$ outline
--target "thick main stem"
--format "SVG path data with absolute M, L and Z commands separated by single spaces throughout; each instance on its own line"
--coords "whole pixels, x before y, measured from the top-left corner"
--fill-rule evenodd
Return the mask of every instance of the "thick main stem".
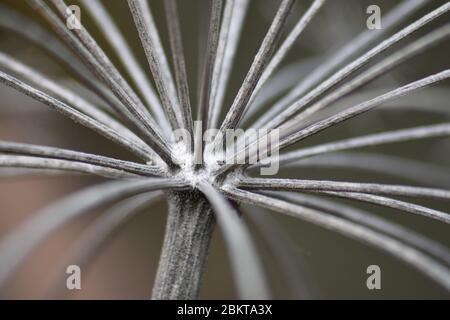
M 168 195 L 169 201 L 169 211 L 164 241 L 152 296 L 153 299 L 196 299 L 198 296 L 202 276 L 206 263 L 208 252 L 210 242 L 215 223 L 214 215 L 209 204 L 199 191 L 191 191 L 189 192 L 172 192 Z

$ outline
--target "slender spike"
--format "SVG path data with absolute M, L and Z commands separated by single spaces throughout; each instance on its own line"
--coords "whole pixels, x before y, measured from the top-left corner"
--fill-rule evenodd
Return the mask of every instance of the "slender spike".
M 309 107 L 304 108 L 303 111 L 298 114 L 296 118 L 299 119 L 305 118 L 323 109 L 336 101 L 342 97 L 350 93 L 387 72 L 396 66 L 406 61 L 443 41 L 444 40 L 449 38 L 450 34 L 450 22 L 420 38 L 404 48 L 398 50 L 357 77 L 343 85 Z
M 450 270 L 445 266 L 431 258 L 427 255 L 395 239 L 360 225 L 338 217 L 326 214 L 316 210 L 309 209 L 305 207 L 258 194 L 231 188 L 227 188 L 224 192 L 234 200 L 262 207 L 295 217 L 318 226 L 357 240 L 387 253 L 411 266 L 434 281 L 437 284 L 449 291 L 450 291 L 450 279 L 448 276 Z
M 72 31 L 78 38 L 87 50 L 104 69 L 117 85 L 124 89 L 126 93 L 133 103 L 133 106 L 145 117 L 152 118 L 140 99 L 122 76 L 95 40 L 80 22 L 80 28 L 73 28 Z M 63 0 L 49 0 L 53 4 L 62 18 L 66 21 L 71 18 L 71 12 Z
M 1 67 L 10 71 L 28 81 L 28 83 L 36 87 L 44 89 L 52 95 L 60 100 L 64 103 L 72 106 L 79 111 L 116 131 L 120 135 L 132 140 L 143 149 L 147 149 L 151 153 L 152 151 L 145 143 L 127 128 L 107 113 L 101 110 L 69 89 L 50 80 L 47 77 L 33 69 L 19 62 L 12 57 L 0 52 L 0 65 Z
M 242 220 L 239 219 L 238 213 L 234 210 L 230 204 L 213 186 L 208 183 L 200 183 L 199 188 L 207 198 L 213 208 L 224 236 L 227 246 L 236 285 L 242 299 L 268 299 L 270 295 L 266 282 L 263 269 L 254 244 L 247 229 Z
M 370 203 L 399 210 L 405 212 L 423 216 L 441 222 L 448 224 L 450 223 L 450 215 L 447 213 L 411 203 L 390 198 L 378 196 L 370 194 L 359 193 L 345 192 L 329 192 L 317 192 L 319 193 L 333 196 L 342 198 L 355 200 L 363 202 Z
M 57 111 L 74 121 L 100 134 L 128 150 L 147 161 L 151 160 L 150 156 L 146 150 L 141 148 L 132 141 L 127 139 L 124 137 L 119 135 L 112 129 L 74 109 L 58 100 L 49 96 L 43 92 L 32 87 L 11 76 L 0 71 L 0 82 L 5 84 L 26 95 L 46 105 L 52 109 Z
M 203 132 L 209 128 L 209 112 L 213 106 L 211 103 L 211 99 L 212 81 L 219 40 L 220 23 L 222 12 L 223 0 L 211 0 L 209 26 L 206 49 L 206 53 L 204 62 L 202 80 L 201 89 L 199 110 L 197 119 L 202 121 Z
M 399 113 L 399 112 L 410 111 L 421 113 L 435 114 L 446 118 L 447 119 L 450 114 L 450 108 L 448 108 L 448 100 L 450 97 L 450 93 L 445 86 L 439 86 L 431 87 L 424 91 L 419 95 L 406 97 L 398 101 L 392 101 L 380 106 L 380 112 Z M 339 109 L 349 105 L 354 105 L 358 102 L 367 100 L 387 90 L 382 88 L 380 89 L 361 89 L 343 98 L 331 107 L 339 110 Z M 431 100 L 433 103 L 429 104 Z
M 176 93 L 175 86 L 170 72 L 169 65 L 165 56 L 161 42 L 159 41 L 158 32 L 148 3 L 144 0 L 128 0 L 128 4 L 132 15 L 150 68 L 166 114 L 173 129 L 182 128 L 183 122 L 178 120 L 177 116 L 180 112 L 180 108 Z
M 272 75 L 273 73 L 278 67 L 289 51 L 293 46 L 295 42 L 301 34 L 306 28 L 317 13 L 327 0 L 314 0 L 310 7 L 308 9 L 302 16 L 287 37 L 283 42 L 268 64 L 257 83 L 255 88 L 247 105 L 251 105 L 261 89 Z
M 124 175 L 127 172 L 134 174 L 145 176 L 162 176 L 166 174 L 165 171 L 158 167 L 140 164 L 128 161 L 120 160 L 108 157 L 58 148 L 35 145 L 20 143 L 1 141 L 0 139 L 0 153 L 8 153 L 29 156 L 38 156 L 42 158 L 51 158 L 81 162 L 97 166 L 105 167 L 123 171 Z
M 386 34 L 395 27 L 402 21 L 424 6 L 428 2 L 420 0 L 404 0 L 387 14 L 383 19 L 383 28 L 379 30 L 365 30 L 341 49 L 337 52 L 333 51 L 328 54 L 329 58 L 319 65 L 318 68 L 309 74 L 282 99 L 278 102 L 261 117 L 257 120 L 253 126 L 257 128 L 261 127 L 283 111 L 297 99 L 306 93 L 321 80 L 341 64 L 366 47 Z
M 426 25 L 450 10 L 450 3 L 447 3 L 429 13 L 385 40 L 364 54 L 360 57 L 341 69 L 319 85 L 299 100 L 290 106 L 280 114 L 268 122 L 265 126 L 270 129 L 277 127 L 293 116 L 316 98 L 357 70 L 368 63 L 374 58 L 403 39 Z
M 312 277 L 305 266 L 306 263 L 299 253 L 299 249 L 298 242 L 291 236 L 286 228 L 271 213 L 267 212 L 261 208 L 253 206 L 248 206 L 249 214 L 246 215 L 252 222 L 259 231 L 264 240 L 264 245 L 268 247 L 273 258 L 273 263 L 277 266 L 277 270 L 284 281 L 284 286 L 291 294 L 293 299 L 310 299 L 313 290 Z
M 273 54 L 273 53 L 289 14 L 295 1 L 291 0 L 283 0 L 269 29 L 253 61 L 249 71 L 246 76 L 242 85 L 220 128 L 220 134 L 217 135 L 218 137 L 223 136 L 227 129 L 233 129 L 238 125 L 245 110 L 252 94 L 265 68 Z M 216 145 L 222 142 L 217 140 L 213 143 Z
M 358 105 L 338 113 L 323 120 L 319 121 L 284 138 L 280 142 L 278 147 L 281 149 L 287 146 L 300 141 L 308 137 L 335 125 L 369 111 L 379 105 L 391 100 L 396 99 L 444 80 L 450 78 L 450 69 L 448 69 L 436 74 L 432 75 L 396 89 L 367 101 L 363 102 Z M 288 132 L 296 129 L 298 121 L 297 117 L 287 122 L 281 127 L 280 126 L 281 135 L 284 136 L 284 132 Z
M 447 167 L 397 156 L 365 152 L 342 152 L 335 154 L 325 154 L 288 163 L 283 168 L 289 167 L 312 168 L 335 168 L 351 170 L 360 170 L 364 172 L 372 172 L 378 174 L 398 177 L 433 187 L 450 188 L 450 182 L 448 178 L 450 175 L 450 171 Z
M 0 243 L 0 288 L 4 286 L 6 282 L 18 269 L 32 251 L 49 236 L 53 232 L 77 218 L 92 212 L 93 209 L 103 205 L 124 199 L 127 197 L 159 189 L 181 189 L 185 187 L 182 181 L 156 178 L 137 181 L 116 181 L 97 185 L 82 190 L 70 195 L 55 203 L 32 214 L 29 219 L 12 232 L 4 237 Z
M 135 196 L 122 201 L 110 208 L 103 214 L 94 220 L 77 238 L 74 244 L 67 248 L 63 254 L 58 260 L 56 266 L 52 266 L 54 271 L 50 276 L 50 280 L 46 282 L 50 285 L 44 291 L 49 293 L 50 295 L 54 293 L 59 297 L 69 294 L 68 290 L 64 286 L 64 291 L 60 290 L 61 286 L 65 281 L 67 275 L 65 271 L 68 265 L 75 264 L 82 270 L 86 270 L 91 262 L 102 250 L 107 243 L 113 236 L 116 230 L 120 228 L 144 209 L 148 207 L 162 198 L 163 194 L 157 191 Z
M 123 105 L 115 109 L 119 113 L 139 130 L 140 136 L 169 166 L 174 166 L 173 162 L 171 158 L 171 151 L 150 115 L 144 112 L 145 107 L 138 107 L 138 101 L 131 98 L 132 92 L 126 89 L 126 87 L 120 86 L 113 75 L 119 75 L 112 70 L 113 66 L 110 68 L 105 68 L 106 61 L 103 61 L 103 66 L 95 57 L 75 36 L 60 20 L 42 0 L 27 0 L 30 5 L 36 10 L 52 25 L 55 30 L 63 39 L 80 57 L 83 61 L 111 90 Z M 95 43 L 95 41 L 91 38 L 83 28 L 76 31 L 84 30 L 81 34 L 85 37 L 88 42 L 91 39 L 94 43 L 89 43 L 93 50 L 100 54 L 97 50 L 101 50 Z
M 197 120 L 200 120 L 201 129 L 198 129 L 201 134 L 195 134 L 194 141 L 194 157 L 196 164 L 195 168 L 198 170 L 204 159 L 204 133 L 209 127 L 209 112 L 212 106 L 211 104 L 211 92 L 212 80 L 214 69 L 214 62 L 216 58 L 217 49 L 219 38 L 219 29 L 223 0 L 213 0 L 211 3 L 209 17 L 210 17 L 206 48 L 200 87 L 200 93 L 199 106 L 197 116 Z
M 79 174 L 83 175 L 85 173 L 79 173 L 72 171 L 65 171 L 53 169 L 46 169 L 24 168 L 12 168 L 4 167 L 0 169 L 0 178 L 4 180 L 10 178 L 17 182 L 19 178 L 37 177 L 42 178 L 53 177 L 70 176 Z
M 286 65 L 276 72 L 261 89 L 260 93 L 256 97 L 251 105 L 249 105 L 248 112 L 244 115 L 243 122 L 244 124 L 248 124 L 247 126 L 257 127 L 247 123 L 257 115 L 262 113 L 264 107 L 276 98 L 281 96 L 296 84 L 311 73 L 317 66 L 321 64 L 324 58 L 320 55 L 318 56 L 314 56 Z
M 305 105 L 297 111 L 299 112 L 295 118 L 298 123 L 304 123 L 304 119 L 335 102 L 342 97 L 350 93 L 387 72 L 396 66 L 421 53 L 425 50 L 441 42 L 450 36 L 450 24 L 447 24 L 431 32 L 425 36 L 420 38 L 404 48 L 397 51 L 392 55 L 384 59 L 360 75 L 348 82 L 344 84 L 339 88 L 333 91 L 312 105 Z
M 385 132 L 373 134 L 327 143 L 282 154 L 277 158 L 281 165 L 289 163 L 317 155 L 339 151 L 347 150 L 364 147 L 382 145 L 392 143 L 411 141 L 420 139 L 450 136 L 450 123 L 444 123 L 433 125 L 416 127 Z
M 164 5 L 166 14 L 166 19 L 168 26 L 170 42 L 174 64 L 175 76 L 179 100 L 181 105 L 181 107 L 183 126 L 189 133 L 191 138 L 191 146 L 193 146 L 193 124 L 192 109 L 190 101 L 189 89 L 186 68 L 181 31 L 178 9 L 176 0 L 164 1 Z
M 93 20 L 98 26 L 104 37 L 111 45 L 121 60 L 122 64 L 125 68 L 148 106 L 153 113 L 158 122 L 166 134 L 170 133 L 170 126 L 161 105 L 161 103 L 150 81 L 140 65 L 135 55 L 125 39 L 122 33 L 113 19 L 105 8 L 101 1 L 97 0 L 81 0 L 81 2 L 88 10 L 93 18 Z
M 291 119 L 279 128 L 281 137 L 283 137 L 278 144 L 272 145 L 265 150 L 255 148 L 251 149 L 267 136 L 261 137 L 258 141 L 254 141 L 226 160 L 226 164 L 217 170 L 218 174 L 222 174 L 236 167 L 236 164 L 245 163 L 245 159 L 249 150 L 253 152 L 258 151 L 259 160 L 265 159 L 269 155 L 275 150 L 280 150 L 335 125 L 364 113 L 369 111 L 379 105 L 394 99 L 401 97 L 438 82 L 450 78 L 450 70 L 446 70 L 439 73 L 432 75 L 396 89 L 367 101 L 361 103 L 355 106 L 324 119 L 299 130 L 296 129 L 298 123 L 296 118 Z M 288 133 L 294 130 L 298 130 L 291 134 Z
M 320 191 L 334 191 L 351 192 L 375 194 L 378 195 L 403 196 L 450 201 L 450 190 L 433 188 L 419 187 L 400 185 L 395 185 L 376 183 L 363 183 L 320 180 L 281 179 L 273 178 L 246 178 L 239 181 L 238 186 L 242 188 L 281 191 L 307 191 L 311 192 Z M 446 218 L 449 222 L 450 218 Z
M 385 105 L 381 106 L 381 111 L 398 112 L 407 111 L 409 110 L 415 112 L 428 113 L 432 114 L 434 113 L 447 119 L 450 114 L 450 108 L 448 108 L 448 100 L 450 96 L 450 92 L 443 85 L 442 87 L 436 86 L 438 87 L 431 88 L 420 95 L 413 97 L 404 99 L 404 101 L 400 101 Z M 432 99 L 433 103 L 429 103 L 430 99 Z
M 136 178 L 137 176 L 131 173 L 125 172 L 121 170 L 80 162 L 56 159 L 52 159 L 40 157 L 34 157 L 11 155 L 0 155 L 0 167 L 14 168 L 44 169 L 48 169 L 62 171 L 72 171 L 78 173 L 90 174 L 110 178 Z
M 231 73 L 238 45 L 242 32 L 245 17 L 248 10 L 249 0 L 226 0 L 225 5 L 220 32 L 216 58 L 214 64 L 214 70 L 212 78 L 210 101 L 211 111 L 210 109 L 208 122 L 211 128 L 217 128 L 219 123 L 219 119 L 222 110 L 225 94 Z
M 274 196 L 282 200 L 305 206 L 314 209 L 323 211 L 337 215 L 391 236 L 417 248 L 428 254 L 430 254 L 450 265 L 450 251 L 443 245 L 424 236 L 423 235 L 396 223 L 382 218 L 364 210 L 350 206 L 342 204 L 338 202 L 320 198 L 313 196 L 293 193 L 277 192 L 269 192 L 268 196 Z M 336 193 L 336 196 L 343 196 L 343 193 Z
M 51 56 L 55 58 L 62 65 L 67 67 L 84 83 L 109 105 L 117 105 L 118 102 L 106 88 L 93 78 L 90 70 L 80 63 L 76 55 L 71 52 L 59 39 L 41 26 L 19 12 L 0 4 L 0 26 L 16 33 L 40 48 L 44 50 Z

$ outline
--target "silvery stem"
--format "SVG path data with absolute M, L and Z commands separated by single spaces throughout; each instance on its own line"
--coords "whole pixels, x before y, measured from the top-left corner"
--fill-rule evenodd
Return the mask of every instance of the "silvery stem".
M 168 195 L 169 210 L 164 241 L 152 295 L 152 299 L 196 299 L 198 296 L 203 272 L 205 268 L 209 246 L 215 221 L 210 205 L 202 195 L 197 191 L 191 191 L 187 192 L 173 192 Z

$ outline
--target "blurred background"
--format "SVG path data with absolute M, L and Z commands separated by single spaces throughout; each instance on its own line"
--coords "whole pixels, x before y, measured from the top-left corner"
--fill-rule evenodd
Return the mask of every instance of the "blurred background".
M 351 240 L 292 218 L 259 209 L 243 207 L 244 215 L 256 240 L 268 274 L 275 298 L 365 299 L 394 298 L 450 298 L 446 292 L 410 267 L 378 251 Z M 82 273 L 82 290 L 68 292 L 63 282 L 57 292 L 48 293 L 49 282 L 66 271 L 57 269 L 58 261 L 86 226 L 103 211 L 95 212 L 58 231 L 28 259 L 2 293 L 4 298 L 144 299 L 150 296 L 161 248 L 166 218 L 166 204 L 162 201 L 134 217 L 121 228 Z M 5 86 L 0 84 L 0 139 L 58 147 L 100 154 L 128 160 L 136 160 L 133 156 L 96 134 L 49 110 L 43 105 Z M 288 70 L 293 63 L 308 62 L 304 74 L 298 74 L 299 80 L 325 56 L 332 54 L 366 28 L 367 5 L 380 5 L 382 16 L 401 1 L 332 0 L 327 3 L 301 36 L 280 69 Z M 70 193 L 104 180 L 87 176 L 11 177 L 0 174 L 0 238 L 29 217 L 32 212 Z M 450 112 L 431 113 L 399 108 L 394 111 L 376 110 L 340 125 L 303 142 L 304 146 L 381 131 L 449 121 Z M 450 67 L 450 44 L 447 40 L 360 89 L 357 94 L 344 98 L 335 105 L 333 111 Z M 249 8 L 225 101 L 225 107 L 231 104 L 276 11 L 279 1 L 262 1 L 252 0 Z M 66 85 L 87 99 L 100 104 L 92 94 L 78 84 L 71 71 L 51 58 L 45 51 L 13 32 L 0 27 L 0 50 L 33 67 L 57 82 Z M 191 93 L 192 105 L 196 106 L 200 68 L 207 27 L 207 0 L 178 1 Z M 226 252 L 218 229 L 214 234 L 200 299 L 236 298 Z M 366 151 L 401 156 L 443 166 L 450 172 L 450 138 L 440 138 L 371 148 Z M 297 168 L 283 170 L 279 175 L 299 178 L 393 183 L 419 185 L 415 182 L 381 173 L 372 173 L 340 168 Z M 450 247 L 450 235 L 448 227 L 441 223 L 386 208 L 339 200 L 335 200 L 361 208 L 406 226 Z M 125 35 L 144 69 L 148 71 L 146 59 L 125 0 L 102 1 Z M 279 269 L 267 243 L 271 236 L 281 235 L 288 240 L 292 268 L 298 271 L 298 279 L 286 279 L 286 273 Z M 397 102 L 407 107 L 420 97 L 430 104 L 448 108 L 449 81 Z M 81 6 L 81 21 L 124 75 L 129 78 L 119 60 L 86 11 Z M 6 6 L 18 11 L 48 29 L 48 25 L 22 0 L 0 0 L 1 10 Z M 169 47 L 162 0 L 150 2 L 167 54 Z M 372 264 L 380 265 L 382 273 L 382 289 L 369 291 L 366 286 L 366 267 Z M 446 14 L 387 52 L 383 57 L 450 20 Z M 279 226 L 263 231 L 255 227 L 249 215 L 272 214 Z M 286 31 L 290 30 L 312 1 L 298 0 L 294 8 Z M 394 30 L 400 29 L 446 1 L 428 1 L 429 3 Z M 450 213 L 448 202 L 412 200 L 417 203 Z M 438 186 L 450 188 L 450 173 Z M 80 4 L 71 0 L 67 4 Z

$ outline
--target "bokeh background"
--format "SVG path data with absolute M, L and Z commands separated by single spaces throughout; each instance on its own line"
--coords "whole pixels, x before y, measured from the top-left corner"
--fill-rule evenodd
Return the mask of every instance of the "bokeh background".
M 244 207 L 244 215 L 256 240 L 273 288 L 274 298 L 367 299 L 392 298 L 450 298 L 445 291 L 406 265 L 378 251 L 343 237 L 283 215 Z M 63 282 L 57 292 L 48 293 L 49 282 L 58 274 L 63 274 L 65 270 L 55 270 L 59 260 L 81 232 L 101 211 L 95 212 L 56 233 L 30 257 L 1 294 L 8 299 L 42 298 L 107 299 L 144 299 L 150 296 L 162 242 L 166 216 L 166 204 L 162 202 L 135 216 L 122 227 L 82 273 L 82 290 L 68 293 Z M 132 156 L 103 138 L 49 110 L 44 106 L 2 85 L 0 89 L 0 139 L 59 147 L 134 160 Z M 366 28 L 366 7 L 377 3 L 384 14 L 401 1 L 359 0 L 330 0 L 299 39 L 282 66 L 286 67 L 295 62 L 312 60 L 331 54 Z M 37 209 L 73 191 L 100 182 L 100 178 L 73 175 L 48 177 L 0 177 L 0 238 L 26 219 Z M 402 128 L 448 121 L 450 112 L 437 114 L 399 109 L 396 111 L 376 110 L 316 136 L 303 143 L 307 145 L 396 128 Z M 450 42 L 445 41 L 361 89 L 358 94 L 339 101 L 337 107 L 349 104 L 450 67 Z M 252 0 L 244 27 L 225 103 L 230 105 L 246 73 L 280 1 L 270 0 Z M 192 101 L 196 105 L 199 74 L 207 26 L 207 0 L 182 0 L 179 4 Z M 94 99 L 91 94 L 77 84 L 68 70 L 54 61 L 43 50 L 11 32 L 0 28 L 0 50 L 33 67 L 51 78 L 72 88 L 88 99 Z M 205 299 L 236 298 L 227 257 L 221 236 L 217 229 L 212 242 L 208 264 L 200 297 Z M 450 139 L 442 138 L 372 148 L 368 151 L 402 156 L 444 166 L 450 170 Z M 279 269 L 267 243 L 270 230 L 261 233 L 247 217 L 251 214 L 272 214 L 279 224 L 279 230 L 289 241 L 292 268 L 298 270 L 297 279 L 287 278 L 285 272 Z M 448 227 L 440 223 L 385 208 L 342 201 L 402 224 L 450 247 L 450 236 Z M 418 184 L 405 179 L 393 178 L 389 175 L 359 172 L 355 170 L 306 168 L 283 170 L 280 175 L 301 178 L 374 182 Z M 144 54 L 125 0 L 104 0 L 104 4 L 114 17 L 136 54 L 143 67 L 148 70 Z M 82 9 L 81 20 L 119 69 L 125 70 L 92 21 L 92 17 Z M 366 286 L 366 267 L 372 264 L 380 265 L 382 272 L 382 290 L 369 291 Z M 151 0 L 151 5 L 167 53 L 168 43 L 162 0 Z M 38 14 L 28 7 L 25 0 L 0 0 L 1 4 L 15 9 L 48 27 Z M 383 57 L 449 20 L 448 13 L 389 51 Z M 312 1 L 298 0 L 286 31 L 290 29 Z M 405 20 L 402 27 L 447 1 L 432 1 L 416 14 Z M 450 109 L 448 101 L 437 95 L 420 96 L 431 104 L 440 104 Z M 414 201 L 444 211 L 450 212 L 449 203 Z M 440 92 L 448 92 L 449 82 L 438 85 Z M 403 99 L 398 104 L 414 103 L 414 99 Z M 79 4 L 71 0 L 67 4 Z

